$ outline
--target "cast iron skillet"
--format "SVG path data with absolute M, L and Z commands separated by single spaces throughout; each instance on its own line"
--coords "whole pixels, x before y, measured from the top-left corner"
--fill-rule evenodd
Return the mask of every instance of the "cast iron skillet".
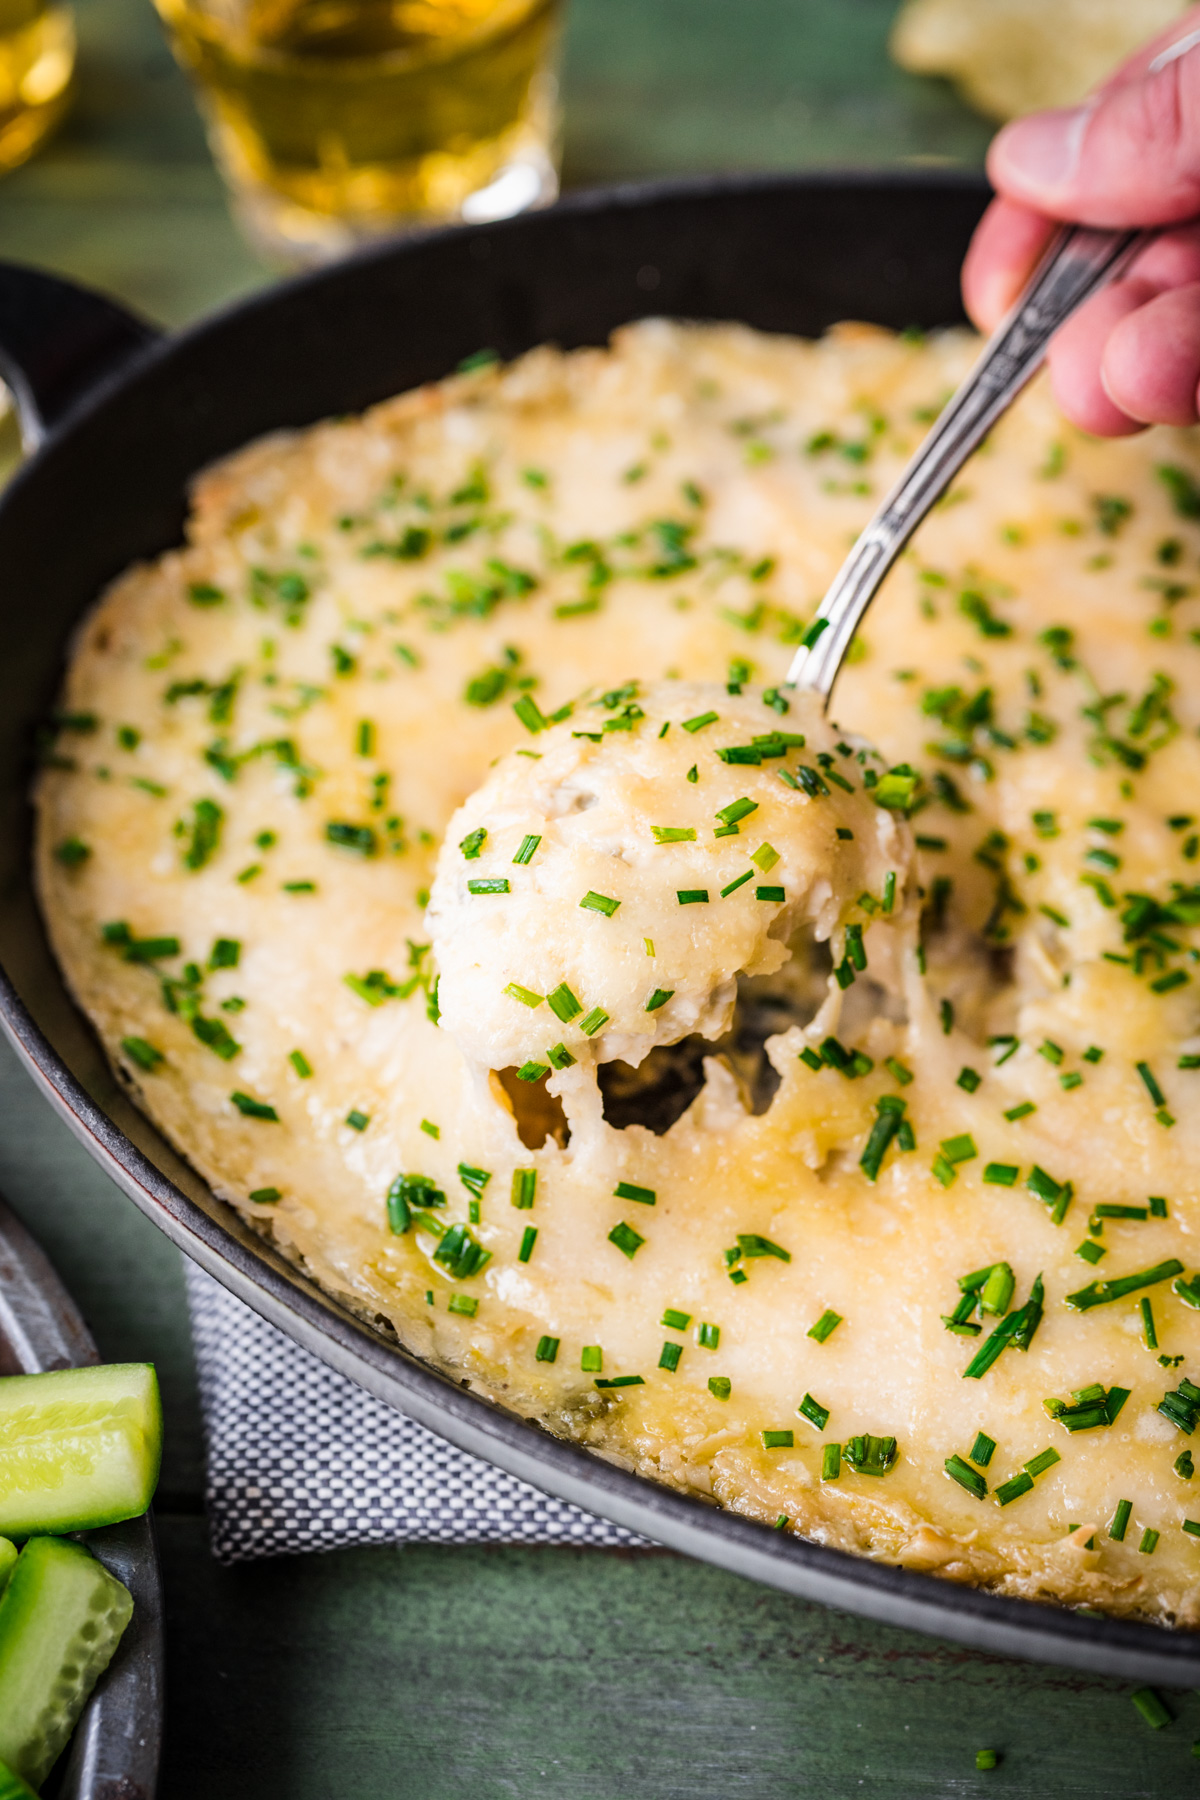
M 615 326 L 648 313 L 744 321 L 761 329 L 813 334 L 846 316 L 898 327 L 961 322 L 958 266 L 987 194 L 979 182 L 944 175 L 743 179 L 588 193 L 541 214 L 391 245 L 259 295 L 168 341 L 104 301 L 29 271 L 0 265 L 0 364 L 18 396 L 28 437 L 41 446 L 0 500 L 0 1023 L 42 1089 L 111 1177 L 179 1246 L 271 1322 L 365 1387 L 454 1442 L 536 1485 L 677 1549 L 799 1595 L 983 1648 L 1168 1684 L 1200 1684 L 1200 1636 L 997 1597 L 804 1542 L 624 1472 L 460 1387 L 349 1314 L 264 1245 L 196 1176 L 129 1102 L 63 987 L 36 914 L 29 883 L 28 747 L 32 730 L 54 698 L 71 629 L 105 582 L 136 557 L 152 556 L 179 540 L 188 478 L 203 465 L 265 431 L 352 411 L 445 373 L 482 346 L 509 358 L 545 340 L 567 347 L 602 343 Z

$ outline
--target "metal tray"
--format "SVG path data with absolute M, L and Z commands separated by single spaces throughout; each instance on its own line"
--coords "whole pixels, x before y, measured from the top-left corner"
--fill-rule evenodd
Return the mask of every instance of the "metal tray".
M 115 1656 L 94 1690 L 65 1755 L 50 1779 L 50 1790 L 61 1800 L 154 1800 L 161 1746 L 163 1685 L 162 1592 L 153 1522 L 150 1515 L 81 1535 L 81 1540 L 133 1594 L 135 1610 Z M 0 1376 L 95 1364 L 100 1358 L 81 1316 L 44 1253 L 9 1209 L 0 1201 Z
M 179 541 L 188 478 L 201 466 L 263 432 L 353 410 L 446 373 L 483 345 L 509 357 L 546 340 L 570 347 L 604 342 L 615 326 L 648 313 L 744 321 L 761 329 L 813 334 L 846 316 L 898 327 L 961 322 L 958 266 L 988 193 L 980 181 L 941 174 L 733 179 L 596 192 L 503 224 L 441 232 L 393 244 L 254 296 L 177 337 L 163 340 L 109 302 L 31 271 L 0 264 L 0 366 L 18 398 L 28 438 L 41 447 L 0 498 L 0 1023 L 46 1096 L 113 1179 L 182 1249 L 279 1328 L 383 1399 L 462 1447 L 537 1485 L 677 1549 L 790 1592 L 980 1648 L 1174 1685 L 1200 1685 L 1200 1636 L 989 1594 L 804 1542 L 620 1470 L 456 1384 L 365 1325 L 280 1258 L 220 1202 L 130 1102 L 68 996 L 47 947 L 29 885 L 28 748 L 33 727 L 55 695 L 71 630 L 105 581 L 129 563 Z

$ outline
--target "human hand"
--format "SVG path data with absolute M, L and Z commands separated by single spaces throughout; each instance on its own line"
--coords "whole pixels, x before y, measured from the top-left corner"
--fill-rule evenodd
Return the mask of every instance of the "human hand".
M 1191 425 L 1200 421 L 1200 9 L 1198 4 L 1134 56 L 1080 108 L 1032 114 L 1005 127 L 991 144 L 987 170 L 998 195 L 977 228 L 963 267 L 963 292 L 968 311 L 980 328 L 991 330 L 1013 302 L 1061 220 L 1112 228 L 1139 226 L 1171 227 L 1141 253 L 1125 275 L 1092 298 L 1053 338 L 1048 358 L 1054 395 L 1064 414 L 1082 429 L 1103 436 L 1128 435 L 1151 423 Z

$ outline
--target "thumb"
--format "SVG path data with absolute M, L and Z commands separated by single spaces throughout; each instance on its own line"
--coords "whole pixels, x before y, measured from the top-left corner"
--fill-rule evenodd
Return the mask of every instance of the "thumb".
M 988 173 L 996 189 L 1007 198 L 1058 219 L 1115 228 L 1176 223 L 1200 215 L 1200 49 L 1199 45 L 1160 68 L 1106 89 L 1079 108 L 1037 113 L 1011 123 L 998 134 L 989 151 Z

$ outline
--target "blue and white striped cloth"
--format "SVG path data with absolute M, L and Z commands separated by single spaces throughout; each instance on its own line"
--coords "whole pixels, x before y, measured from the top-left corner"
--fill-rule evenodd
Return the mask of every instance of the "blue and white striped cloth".
M 644 1545 L 643 1538 L 540 1491 L 443 1441 L 439 1436 L 390 1408 L 284 1336 L 197 1267 L 184 1261 L 207 1442 L 207 1502 L 214 1554 L 224 1563 L 359 1545 L 405 1543 L 552 1543 L 626 1547 Z

